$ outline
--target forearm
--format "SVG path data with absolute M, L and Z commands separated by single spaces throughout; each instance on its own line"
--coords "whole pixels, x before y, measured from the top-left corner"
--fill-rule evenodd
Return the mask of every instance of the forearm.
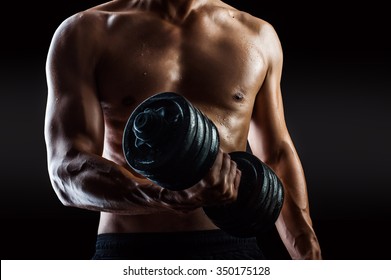
M 276 226 L 280 236 L 284 244 L 292 259 L 321 259 L 321 252 L 318 240 L 313 228 L 311 220 L 308 211 L 298 209 L 298 208 L 289 206 L 287 201 L 291 198 L 286 193 L 285 204 L 277 221 Z
M 160 187 L 147 180 L 138 178 L 132 175 L 129 171 L 113 162 L 93 154 L 83 153 L 78 153 L 77 155 L 69 158 L 63 159 L 58 164 L 52 163 L 51 176 L 52 183 L 57 195 L 64 205 L 92 210 L 134 215 L 147 214 L 159 211 L 168 211 L 181 208 L 185 206 L 178 202 L 181 193 L 177 192 L 171 192 Z
M 289 253 L 293 259 L 320 259 L 321 255 L 320 248 L 317 237 L 314 231 L 310 214 L 306 183 L 304 174 L 301 163 L 297 154 L 292 146 L 288 144 L 281 149 L 277 160 L 269 164 L 280 179 L 284 187 L 285 193 L 284 204 L 276 224 L 277 229 Z

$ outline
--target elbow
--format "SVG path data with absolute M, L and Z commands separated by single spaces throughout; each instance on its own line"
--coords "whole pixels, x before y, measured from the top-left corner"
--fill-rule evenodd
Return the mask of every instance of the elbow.
M 59 200 L 64 206 L 69 207 L 74 206 L 74 203 L 70 194 L 69 185 L 69 179 L 70 181 L 69 175 L 66 171 L 63 164 L 50 164 L 49 167 L 49 176 L 52 187 L 56 195 Z
M 280 148 L 274 148 L 276 149 L 271 149 L 263 156 L 262 161 L 268 166 L 274 170 L 276 170 L 283 157 L 283 155 L 284 151 Z
M 76 205 L 69 199 L 70 198 L 63 195 L 64 194 L 59 194 L 58 190 L 55 190 L 56 193 L 59 200 L 63 206 L 68 207 L 76 207 Z
M 62 204 L 64 206 L 69 207 L 74 206 L 74 204 L 72 200 L 70 195 L 68 193 L 67 188 L 60 178 L 54 178 L 52 179 L 51 180 L 53 189 L 57 197 Z
M 267 155 L 265 155 L 262 161 L 267 165 L 272 168 L 276 166 L 277 166 L 281 159 L 282 155 L 282 151 L 277 149 L 276 150 L 270 151 L 269 151 Z
M 292 143 L 284 141 L 279 144 L 280 145 L 276 145 L 273 147 L 269 148 L 267 153 L 264 155 L 263 162 L 267 165 L 273 169 L 277 169 L 281 162 L 285 161 L 289 158 L 297 156 L 294 148 Z

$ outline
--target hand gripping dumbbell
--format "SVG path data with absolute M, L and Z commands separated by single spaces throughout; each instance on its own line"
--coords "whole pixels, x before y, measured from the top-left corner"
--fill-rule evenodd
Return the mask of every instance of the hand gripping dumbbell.
M 182 96 L 173 92 L 162 92 L 151 97 L 142 102 L 131 114 L 125 126 L 123 137 L 123 152 L 128 165 L 137 172 L 163 188 L 175 191 L 183 190 L 192 186 L 204 177 L 215 161 L 219 148 L 219 135 L 216 127 L 211 120 Z M 274 172 L 265 164 L 255 156 L 247 152 L 238 151 L 229 153 L 232 160 L 236 162 L 242 173 L 237 199 L 233 202 L 225 205 L 203 207 L 204 211 L 214 224 L 231 235 L 241 237 L 248 237 L 255 236 L 261 232 L 270 229 L 277 219 L 283 204 L 284 192 L 281 182 Z

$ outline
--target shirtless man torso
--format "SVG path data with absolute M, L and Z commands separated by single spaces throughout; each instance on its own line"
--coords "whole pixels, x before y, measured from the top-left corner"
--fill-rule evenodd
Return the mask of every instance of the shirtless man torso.
M 45 137 L 47 145 L 49 174 L 55 191 L 64 205 L 92 210 L 101 212 L 98 233 L 169 232 L 212 230 L 217 228 L 206 216 L 201 207 L 235 200 L 241 175 L 227 153 L 235 151 L 244 151 L 248 140 L 254 154 L 271 167 L 281 179 L 286 190 L 285 202 L 276 226 L 292 258 L 320 258 L 320 250 L 310 217 L 305 179 L 301 164 L 285 124 L 280 86 L 282 70 L 282 49 L 275 30 L 269 23 L 217 0 L 114 0 L 73 15 L 64 21 L 55 32 L 48 54 L 47 65 L 48 97 L 45 124 Z M 212 120 L 218 129 L 221 141 L 217 160 L 205 178 L 189 189 L 177 192 L 165 190 L 140 176 L 130 169 L 123 156 L 122 137 L 126 121 L 135 107 L 150 96 L 164 91 L 179 92 Z

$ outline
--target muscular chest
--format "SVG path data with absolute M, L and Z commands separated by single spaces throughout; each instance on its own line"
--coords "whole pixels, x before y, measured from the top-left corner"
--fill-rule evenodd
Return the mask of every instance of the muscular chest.
M 260 48 L 253 37 L 237 28 L 234 35 L 235 27 L 223 28 L 218 25 L 213 25 L 210 21 L 197 19 L 185 26 L 180 27 L 166 23 L 146 22 L 130 25 L 111 35 L 98 72 L 98 85 L 102 100 L 107 104 L 124 104 L 131 108 L 146 98 L 158 92 L 169 91 L 181 92 L 197 102 L 207 99 L 210 104 L 215 100 L 216 104 L 222 105 L 227 97 L 227 106 L 235 94 L 244 95 L 254 94 L 260 88 L 265 72 L 265 67 Z

